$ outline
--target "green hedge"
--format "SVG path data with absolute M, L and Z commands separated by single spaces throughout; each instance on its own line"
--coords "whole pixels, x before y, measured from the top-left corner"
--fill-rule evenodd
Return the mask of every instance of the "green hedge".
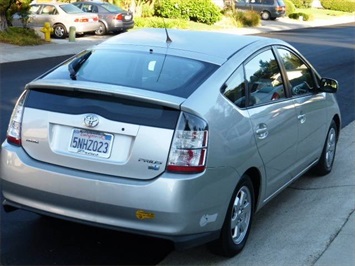
M 310 8 L 312 5 L 313 0 L 291 0 L 297 9 L 298 8 Z
M 168 28 L 183 29 L 187 29 L 189 25 L 187 20 L 179 19 L 168 19 L 166 18 L 164 19 L 160 17 L 135 17 L 135 27 L 142 28 Z
M 284 1 L 286 8 L 286 15 L 288 16 L 290 14 L 294 13 L 296 10 L 295 6 L 291 0 L 284 0 Z
M 155 16 L 167 18 L 178 19 L 188 19 L 192 21 L 203 23 L 210 25 L 214 24 L 222 18 L 221 10 L 210 0 L 188 0 L 190 1 L 182 0 L 161 0 L 155 2 L 154 10 Z
M 322 6 L 326 9 L 334 10 L 338 11 L 349 12 L 355 12 L 355 0 L 320 0 Z

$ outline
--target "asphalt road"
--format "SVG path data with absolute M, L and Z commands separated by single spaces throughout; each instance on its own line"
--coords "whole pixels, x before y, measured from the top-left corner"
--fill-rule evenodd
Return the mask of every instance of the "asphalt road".
M 173 252 L 171 244 L 165 241 L 86 226 L 43 217 L 23 211 L 6 214 L 1 209 L 1 237 L 0 256 L 2 265 L 27 265 L 31 264 L 54 265 L 58 264 L 67 265 L 102 265 L 106 264 L 125 265 L 157 264 L 167 257 L 163 264 L 177 263 L 182 264 L 187 263 L 200 264 L 204 262 L 211 264 L 225 261 L 221 258 L 208 255 L 204 247 L 182 252 Z M 349 208 L 349 198 L 337 188 L 330 197 L 327 189 L 318 189 L 322 184 L 326 187 L 335 186 L 334 181 L 327 177 L 321 180 L 306 176 L 280 195 L 257 215 L 252 234 L 245 253 L 238 258 L 240 263 L 254 265 L 263 262 L 258 259 L 262 253 L 267 259 L 273 257 L 282 264 L 292 264 L 292 259 L 301 256 L 296 252 L 301 252 L 300 245 L 306 248 L 313 247 L 312 243 L 324 242 L 334 234 L 337 223 L 329 223 L 329 230 L 320 223 L 327 213 L 333 218 L 338 213 L 337 219 L 345 219 L 346 211 L 341 208 Z M 355 24 L 312 29 L 304 29 L 268 34 L 270 36 L 286 40 L 292 44 L 307 57 L 323 76 L 338 78 L 341 88 L 337 96 L 342 112 L 344 126 L 355 119 L 354 107 L 355 61 L 354 43 L 355 35 Z M 64 60 L 67 56 L 55 58 L 0 64 L 1 76 L 0 83 L 1 141 L 5 137 L 8 120 L 15 102 L 25 84 L 49 68 Z M 325 209 L 330 200 L 339 200 L 339 195 L 343 204 L 333 211 Z M 289 250 L 282 247 L 286 245 L 295 245 L 294 252 L 284 253 Z M 312 216 L 316 222 L 308 225 L 301 225 L 303 221 L 312 221 Z M 299 237 L 304 239 L 296 239 L 299 229 L 305 231 Z M 268 240 L 269 236 L 277 236 L 271 244 Z M 308 258 L 306 262 L 313 262 L 312 258 Z M 309 238 L 304 238 L 305 233 L 309 234 Z M 298 217 L 307 217 L 298 221 Z M 322 235 L 314 234 L 318 230 Z M 260 249 L 261 244 L 265 249 Z

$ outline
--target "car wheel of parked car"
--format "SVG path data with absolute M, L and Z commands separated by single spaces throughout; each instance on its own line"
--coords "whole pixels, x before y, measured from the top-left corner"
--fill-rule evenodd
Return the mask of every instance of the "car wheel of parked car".
M 269 20 L 271 16 L 269 12 L 267 11 L 262 11 L 261 16 L 262 19 L 265 20 Z
M 104 23 L 100 21 L 100 23 L 99 21 L 100 25 L 99 27 L 95 32 L 96 35 L 101 35 L 99 36 L 104 35 L 105 35 L 107 31 L 106 28 L 105 24 Z
M 211 244 L 212 251 L 220 255 L 231 257 L 241 252 L 245 245 L 250 231 L 254 210 L 254 201 L 255 201 L 253 184 L 248 176 L 244 175 L 241 179 L 233 194 L 221 232 L 220 238 Z
M 58 24 L 54 25 L 53 29 L 54 35 L 56 38 L 63 39 L 67 36 L 67 31 L 64 25 L 62 24 Z
M 333 164 L 335 158 L 336 148 L 338 137 L 338 132 L 337 127 L 334 121 L 335 120 L 333 120 L 330 126 L 321 156 L 318 163 L 316 165 L 313 170 L 314 173 L 321 176 L 325 175 L 331 172 Z

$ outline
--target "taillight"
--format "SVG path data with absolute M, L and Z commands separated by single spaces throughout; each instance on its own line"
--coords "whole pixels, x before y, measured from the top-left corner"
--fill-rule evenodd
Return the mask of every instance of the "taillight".
M 118 14 L 113 18 L 116 20 L 123 20 L 123 15 L 122 14 Z
M 24 107 L 24 103 L 26 96 L 26 91 L 22 93 L 22 94 L 18 100 L 13 110 L 10 120 L 7 132 L 7 141 L 12 144 L 21 146 L 21 130 L 23 113 Z
M 196 173 L 203 172 L 205 168 L 207 152 L 208 134 L 208 127 L 206 122 L 200 118 L 196 116 L 182 112 L 174 136 L 168 160 L 167 170 L 171 172 Z
M 77 18 L 73 21 L 76 22 L 89 22 L 89 19 L 87 18 L 83 17 L 81 18 Z

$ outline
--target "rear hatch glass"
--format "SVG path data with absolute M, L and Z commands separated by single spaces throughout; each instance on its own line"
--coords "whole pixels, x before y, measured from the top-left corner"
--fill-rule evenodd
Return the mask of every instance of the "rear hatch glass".
M 193 93 L 198 86 L 203 82 L 217 69 L 216 65 L 187 58 L 179 57 L 163 54 L 154 53 L 153 48 L 146 52 L 128 51 L 102 49 L 84 52 L 71 61 L 67 62 L 46 75 L 43 79 L 72 79 L 131 87 L 150 91 L 154 91 L 175 96 L 186 98 Z M 70 74 L 68 68 L 74 70 L 75 73 Z

